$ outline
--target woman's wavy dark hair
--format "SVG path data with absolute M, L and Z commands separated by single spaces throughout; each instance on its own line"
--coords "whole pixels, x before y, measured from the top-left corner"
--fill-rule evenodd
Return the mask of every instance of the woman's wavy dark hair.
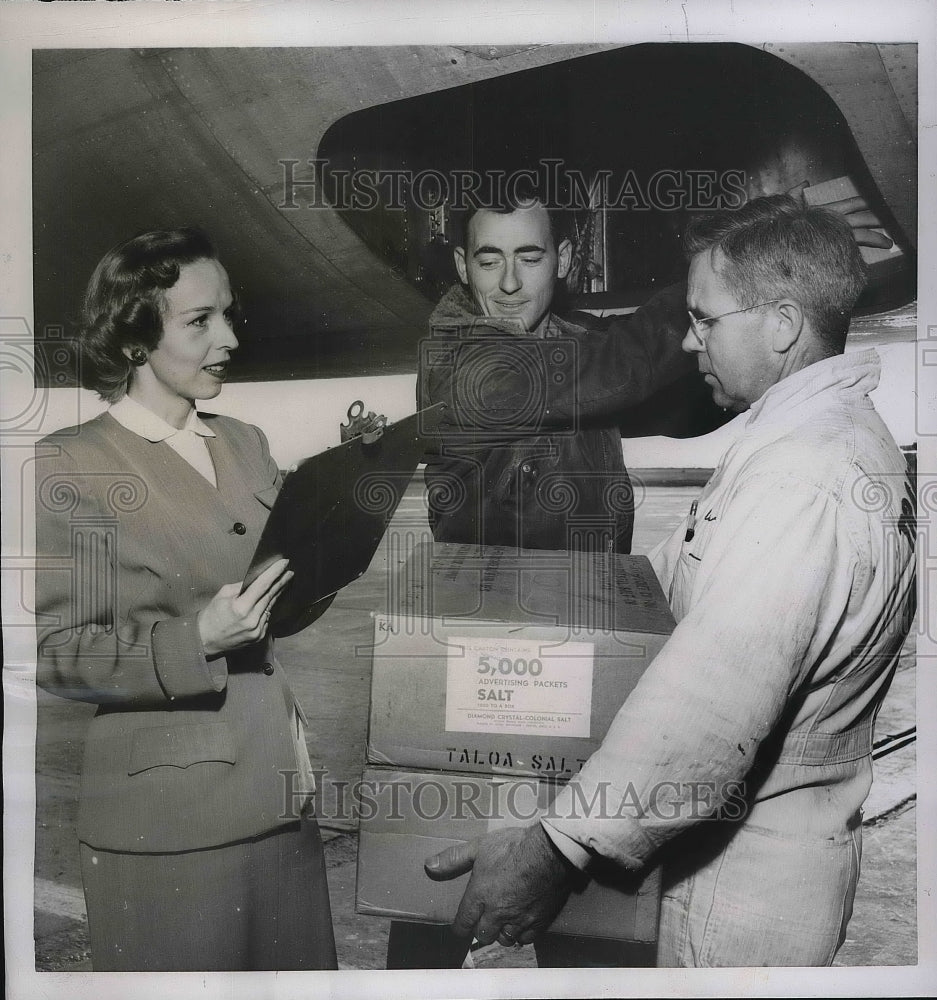
M 124 352 L 124 348 L 140 347 L 151 351 L 157 347 L 163 331 L 164 292 L 176 283 L 182 266 L 204 259 L 216 259 L 215 251 L 207 235 L 195 227 L 170 230 L 154 230 L 143 232 L 111 249 L 99 262 L 92 275 L 84 297 L 79 335 L 82 385 L 97 392 L 104 401 L 114 403 L 124 396 L 132 380 L 134 367 Z

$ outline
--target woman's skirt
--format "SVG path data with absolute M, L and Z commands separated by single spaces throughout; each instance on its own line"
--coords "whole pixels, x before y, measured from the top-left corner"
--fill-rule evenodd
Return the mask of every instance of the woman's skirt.
M 190 852 L 163 854 L 135 854 L 101 850 L 82 843 L 80 853 L 94 971 L 216 971 L 337 969 L 337 964 L 323 851 L 317 823 L 313 815 L 304 815 L 300 821 L 258 838 Z

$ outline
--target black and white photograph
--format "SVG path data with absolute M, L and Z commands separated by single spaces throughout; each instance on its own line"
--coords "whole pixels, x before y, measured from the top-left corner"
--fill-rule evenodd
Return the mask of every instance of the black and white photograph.
M 935 692 L 926 679 L 937 654 L 933 521 L 937 511 L 936 24 L 934 2 L 637 2 L 633 4 L 339 1 L 5 3 L 0 11 L 0 370 L 4 690 L 4 936 L 8 997 L 927 996 L 935 969 Z

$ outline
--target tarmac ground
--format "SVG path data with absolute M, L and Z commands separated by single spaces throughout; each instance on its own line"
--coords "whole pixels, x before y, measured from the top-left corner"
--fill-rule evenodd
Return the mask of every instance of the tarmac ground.
M 369 698 L 371 611 L 381 609 L 389 573 L 393 573 L 401 547 L 388 541 L 406 539 L 405 549 L 428 535 L 421 482 L 413 481 L 367 574 L 342 591 L 322 618 L 300 634 L 278 642 L 278 654 L 310 719 L 309 748 L 314 765 L 324 768 L 329 779 L 355 781 L 363 767 Z M 34 934 L 36 970 L 90 971 L 91 965 L 75 834 L 78 778 L 83 736 L 94 706 L 63 700 L 39 691 L 36 749 L 36 829 Z M 862 872 L 847 938 L 834 963 L 838 966 L 905 966 L 917 962 L 917 926 L 915 746 L 911 743 L 877 761 L 875 783 L 864 810 Z M 331 900 L 341 969 L 384 969 L 389 921 L 354 913 L 357 834 L 350 822 L 323 826 Z M 648 486 L 637 511 L 634 552 L 645 553 L 683 516 L 697 490 L 693 487 Z M 875 738 L 898 734 L 915 725 L 914 628 L 879 716 Z M 471 960 L 477 968 L 535 967 L 533 948 L 505 949 L 496 944 L 473 950 Z

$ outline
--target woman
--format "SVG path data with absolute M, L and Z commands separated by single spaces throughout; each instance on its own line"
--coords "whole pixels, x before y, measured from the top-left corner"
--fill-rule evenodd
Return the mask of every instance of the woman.
M 312 785 L 300 710 L 266 635 L 272 605 L 293 574 L 280 559 L 240 595 L 242 580 L 280 483 L 261 430 L 226 417 L 196 413 L 195 402 L 220 393 L 237 339 L 233 331 L 234 302 L 226 273 L 206 236 L 195 229 L 145 232 L 110 251 L 98 264 L 86 292 L 80 336 L 81 381 L 111 404 L 108 413 L 45 438 L 37 448 L 37 553 L 38 684 L 56 694 L 99 704 L 85 743 L 77 824 L 94 970 L 216 970 L 337 968 L 321 840 L 308 806 Z

